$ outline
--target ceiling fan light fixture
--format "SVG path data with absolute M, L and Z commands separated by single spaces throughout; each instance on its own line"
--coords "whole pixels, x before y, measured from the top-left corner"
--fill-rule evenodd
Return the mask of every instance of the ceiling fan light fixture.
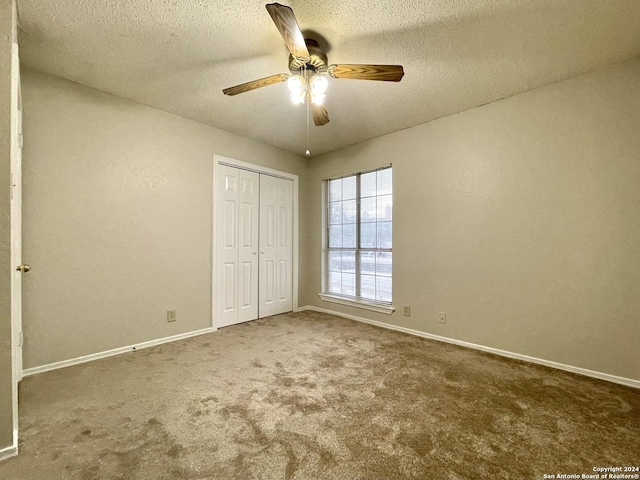
M 289 69 L 291 75 L 282 73 L 223 89 L 223 94 L 231 96 L 287 81 L 293 104 L 307 104 L 307 130 L 309 121 L 309 112 L 311 112 L 315 126 L 322 126 L 329 123 L 328 111 L 323 104 L 328 85 L 327 76 L 337 79 L 352 79 L 394 82 L 400 82 L 404 75 L 404 71 L 402 65 L 356 64 L 329 64 L 326 53 L 321 49 L 317 40 L 304 37 L 291 7 L 277 3 L 269 3 L 266 8 L 285 43 L 289 52 Z
M 327 79 L 323 76 L 318 75 L 314 75 L 310 80 L 311 94 L 311 98 L 313 103 L 317 105 L 322 105 L 328 85 Z
M 327 91 L 328 83 L 326 77 L 319 75 L 314 75 L 311 79 L 311 86 L 312 94 L 323 94 Z
M 292 100 L 295 104 L 300 104 L 304 102 L 305 93 L 306 87 L 304 80 L 300 75 L 295 75 L 288 78 L 287 83 L 290 93 Z

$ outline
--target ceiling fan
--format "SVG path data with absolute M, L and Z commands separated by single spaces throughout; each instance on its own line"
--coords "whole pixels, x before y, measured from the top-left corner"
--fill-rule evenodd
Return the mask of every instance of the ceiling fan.
M 266 8 L 283 38 L 290 53 L 289 58 L 289 69 L 291 74 L 281 73 L 224 89 L 223 94 L 232 96 L 259 88 L 287 81 L 293 103 L 308 103 L 316 126 L 326 125 L 329 121 L 327 109 L 322 105 L 328 84 L 326 77 L 338 78 L 399 82 L 404 74 L 403 67 L 399 65 L 380 65 L 356 64 L 328 65 L 327 56 L 314 39 L 305 39 L 299 27 L 295 16 L 291 8 L 277 3 L 266 4 Z

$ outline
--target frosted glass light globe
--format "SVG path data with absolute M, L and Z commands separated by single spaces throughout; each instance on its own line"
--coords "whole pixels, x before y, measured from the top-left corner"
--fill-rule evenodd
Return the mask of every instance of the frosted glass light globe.
M 323 94 L 326 92 L 328 85 L 327 79 L 323 76 L 316 75 L 311 79 L 311 83 L 312 93 L 317 94 Z

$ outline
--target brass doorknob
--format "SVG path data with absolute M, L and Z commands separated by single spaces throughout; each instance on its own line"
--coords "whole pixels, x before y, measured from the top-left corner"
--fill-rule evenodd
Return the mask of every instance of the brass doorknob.
M 22 273 L 26 273 L 30 271 L 31 267 L 29 265 L 25 264 L 24 264 L 17 267 L 16 270 L 22 272 Z

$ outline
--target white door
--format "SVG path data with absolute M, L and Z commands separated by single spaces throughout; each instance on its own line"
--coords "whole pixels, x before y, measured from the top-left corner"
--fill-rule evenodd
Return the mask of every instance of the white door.
M 217 273 L 216 271 L 218 327 L 227 326 L 257 318 L 258 310 L 258 254 L 258 222 L 259 174 L 221 165 L 217 172 L 217 206 L 218 217 L 216 221 L 217 229 Z
M 279 178 L 279 184 L 276 189 L 276 258 L 277 262 L 276 275 L 276 313 L 283 313 L 291 311 L 293 306 L 292 297 L 292 268 L 293 250 L 292 246 L 293 236 L 292 230 L 293 222 L 293 182 Z
M 260 248 L 259 317 L 262 318 L 292 310 L 292 263 L 293 253 L 292 248 L 293 198 L 293 181 L 266 175 L 260 175 Z
M 276 264 L 277 260 L 276 235 L 276 189 L 280 179 L 273 177 L 261 175 L 260 182 L 260 252 L 259 275 L 259 317 L 262 318 L 277 314 L 276 297 Z
M 22 264 L 22 207 L 22 111 L 20 85 L 18 50 L 18 45 L 13 43 L 11 86 L 11 127 L 10 176 L 11 180 L 10 189 L 10 207 L 11 223 L 10 227 L 11 247 L 11 316 L 12 374 L 12 402 L 13 444 L 18 447 L 18 383 L 22 378 L 22 274 L 28 272 L 29 267 Z
M 22 374 L 22 274 L 28 271 L 29 267 L 22 264 L 22 220 L 21 215 L 22 209 L 22 113 L 18 59 L 18 46 L 14 44 L 13 71 L 17 72 L 14 78 L 12 87 L 18 92 L 16 105 L 11 108 L 16 113 L 13 117 L 15 132 L 12 136 L 11 153 L 11 266 L 13 271 L 11 289 L 11 310 L 13 343 L 14 347 L 13 352 L 14 377 L 16 382 L 21 380 Z
M 217 295 L 218 327 L 236 323 L 238 315 L 237 308 L 237 274 L 238 252 L 237 220 L 238 190 L 238 170 L 221 165 L 218 170 L 217 183 L 217 197 L 216 201 L 218 205 L 217 236 Z
M 258 318 L 258 258 L 259 224 L 258 220 L 259 212 L 259 173 L 239 170 L 239 179 L 238 242 L 239 249 L 238 256 L 238 322 L 244 322 Z
M 215 221 L 216 225 L 216 264 L 215 323 L 218 328 L 290 311 L 293 307 L 293 181 L 230 166 L 218 164 L 216 171 Z
M 12 330 L 14 337 L 14 374 L 18 381 L 22 379 L 22 274 L 28 272 L 30 267 L 22 264 L 22 246 L 21 242 L 22 234 L 21 208 L 22 200 L 22 144 L 21 121 L 21 111 L 18 109 L 17 122 L 17 138 L 13 140 L 14 144 L 14 152 L 12 156 L 11 175 L 12 182 L 11 197 L 11 251 L 13 272 L 11 293 L 12 303 Z

